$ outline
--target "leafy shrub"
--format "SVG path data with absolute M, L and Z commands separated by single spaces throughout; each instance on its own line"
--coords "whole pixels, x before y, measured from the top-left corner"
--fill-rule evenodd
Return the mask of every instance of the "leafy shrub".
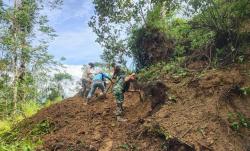
M 53 128 L 54 128 L 54 124 L 49 122 L 48 120 L 45 120 L 36 125 L 35 126 L 32 130 L 31 133 L 31 135 L 38 136 L 50 133 Z
M 173 77 L 185 77 L 187 74 L 188 72 L 180 65 L 183 63 L 184 59 L 184 57 L 180 58 L 176 58 L 176 59 L 169 62 L 168 63 L 164 62 L 160 62 L 156 64 L 150 66 L 141 70 L 140 71 L 138 74 L 138 79 L 141 81 L 150 81 L 159 79 L 163 77 L 167 74 L 168 74 Z
M 23 113 L 26 117 L 29 117 L 35 114 L 36 112 L 37 114 L 37 111 L 41 109 L 41 105 L 34 101 L 27 101 L 21 104 L 21 108 Z
M 52 100 L 48 99 L 48 101 L 47 99 L 44 105 L 46 107 L 48 107 L 53 104 L 60 102 L 62 99 L 62 98 L 63 97 L 59 96 L 57 97 Z
M 26 134 L 22 134 L 21 128 L 26 127 L 25 123 L 20 123 L 22 120 L 35 114 L 39 109 L 43 106 L 34 101 L 28 101 L 19 104 L 19 108 L 22 110 L 18 110 L 16 114 L 11 115 L 8 119 L 0 120 L 0 151 L 17 151 L 15 150 L 30 151 L 35 150 L 36 147 L 42 144 L 40 140 L 40 136 L 49 133 L 53 130 L 54 126 L 54 124 L 49 122 L 48 120 L 41 121 L 41 122 L 35 125 L 26 125 L 29 126 L 30 131 Z M 58 100 L 47 104 L 48 106 L 62 99 L 60 98 L 56 99 Z
M 193 17 L 190 21 L 190 24 L 194 30 L 194 34 L 202 35 L 199 33 L 203 32 L 205 38 L 195 39 L 196 41 L 192 42 L 194 47 L 198 46 L 203 43 L 205 45 L 211 43 L 211 45 L 214 45 L 217 50 L 213 52 L 213 58 L 217 60 L 220 64 L 227 64 L 235 61 L 235 60 L 240 54 L 239 46 L 243 43 L 244 36 L 239 32 L 241 27 L 244 22 L 249 19 L 250 11 L 250 5 L 248 0 L 233 0 L 229 1 L 219 0 L 212 0 L 208 1 L 204 0 L 190 0 L 188 3 L 190 9 L 187 10 L 187 13 Z M 212 38 L 209 40 L 208 38 Z M 196 37 L 192 36 L 190 37 Z
M 11 122 L 7 120 L 0 120 L 0 135 L 11 130 Z
M 25 133 L 27 133 L 28 134 L 23 134 L 20 127 L 16 127 L 12 129 L 10 129 L 1 134 L 0 135 L 0 150 L 3 151 L 7 151 L 11 150 L 16 151 L 16 150 L 29 151 L 35 150 L 36 147 L 42 144 L 42 143 L 40 140 L 40 136 L 46 134 L 50 133 L 53 129 L 54 128 L 54 124 L 46 120 L 43 121 L 35 125 L 29 125 L 30 131 Z

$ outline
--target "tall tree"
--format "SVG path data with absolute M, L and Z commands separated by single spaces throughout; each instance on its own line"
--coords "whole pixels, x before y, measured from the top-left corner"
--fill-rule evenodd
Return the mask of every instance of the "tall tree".
M 51 39 L 55 36 L 54 31 L 51 27 L 47 25 L 48 20 L 46 15 L 41 14 L 41 10 L 42 10 L 48 6 L 50 6 L 46 8 L 54 8 L 61 4 L 63 0 L 14 0 L 12 5 L 8 6 L 6 5 L 0 9 L 1 19 L 0 26 L 2 27 L 0 32 L 4 34 L 1 36 L 0 45 L 0 50 L 2 53 L 2 60 L 7 60 L 8 64 L 6 63 L 4 64 L 8 66 L 4 69 L 8 75 L 12 77 L 11 83 L 12 93 L 9 100 L 12 100 L 13 107 L 14 113 L 17 109 L 17 105 L 18 101 L 23 101 L 27 99 L 31 99 L 31 94 L 35 95 L 33 87 L 35 89 L 37 74 L 35 73 L 40 71 L 46 69 L 43 67 L 51 63 L 55 63 L 52 56 L 47 53 L 48 43 Z M 1 2 L 3 6 L 2 0 Z
M 147 26 L 147 22 L 146 18 L 148 13 L 153 9 L 155 5 L 161 6 L 162 10 L 162 15 L 171 9 L 175 9 L 175 7 L 179 5 L 179 0 L 140 0 L 136 1 L 128 0 L 94 0 L 93 3 L 95 7 L 95 14 L 91 18 L 89 25 L 97 35 L 97 39 L 96 40 L 104 49 L 102 57 L 108 63 L 117 61 L 123 63 L 121 62 L 125 62 L 124 56 L 130 56 L 131 54 L 128 47 L 128 36 L 135 27 Z

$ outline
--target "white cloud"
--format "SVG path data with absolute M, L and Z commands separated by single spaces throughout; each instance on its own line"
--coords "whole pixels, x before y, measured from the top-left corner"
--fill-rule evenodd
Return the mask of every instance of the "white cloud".
M 91 0 L 77 1 L 79 0 L 67 0 L 62 7 L 62 9 L 50 12 L 49 10 L 46 10 L 49 17 L 51 23 L 55 28 L 57 32 L 58 37 L 56 37 L 54 41 L 50 44 L 49 51 L 52 55 L 54 55 L 57 59 L 63 56 L 67 59 L 64 63 L 71 64 L 85 64 L 91 61 L 101 61 L 100 57 L 102 50 L 100 46 L 95 42 L 96 36 L 88 26 L 87 23 L 91 16 L 94 12 L 94 9 Z
M 44 11 L 46 15 L 47 14 L 48 14 L 50 22 L 54 25 L 60 25 L 70 20 L 75 19 L 82 19 L 86 21 L 84 22 L 87 22 L 86 18 L 90 18 L 93 13 L 93 6 L 91 0 L 86 0 L 82 1 L 76 0 L 66 0 L 68 1 L 64 1 L 64 4 L 61 9 L 53 10 L 54 11 L 48 10 L 48 9 Z
M 49 49 L 51 53 L 59 58 L 63 56 L 67 59 L 66 62 L 70 61 L 77 62 L 81 64 L 86 63 L 90 61 L 100 61 L 100 57 L 99 57 L 102 52 L 101 48 L 98 44 L 94 42 L 96 38 L 95 34 L 88 28 L 83 28 L 82 30 L 76 31 L 67 31 L 59 33 L 57 34 L 59 35 L 55 40 L 55 41 L 51 43 Z
M 76 77 L 80 78 L 82 75 L 83 74 L 81 69 L 82 67 L 82 65 L 63 65 L 66 67 L 65 71 L 71 75 L 75 77 Z

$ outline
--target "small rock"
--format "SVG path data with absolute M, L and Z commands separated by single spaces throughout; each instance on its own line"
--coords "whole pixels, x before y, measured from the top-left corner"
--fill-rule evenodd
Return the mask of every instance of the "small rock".
M 64 143 L 63 142 L 59 142 L 55 144 L 54 143 L 53 147 L 55 151 L 62 148 L 64 145 Z
M 92 145 L 90 145 L 89 148 L 90 151 L 97 151 L 96 147 Z

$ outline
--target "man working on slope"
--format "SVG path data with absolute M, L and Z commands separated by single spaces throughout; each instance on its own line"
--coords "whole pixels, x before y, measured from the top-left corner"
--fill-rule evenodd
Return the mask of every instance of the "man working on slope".
M 85 98 L 86 98 L 90 90 L 91 85 L 93 77 L 96 73 L 95 65 L 93 63 L 89 63 L 88 65 L 83 72 L 82 79 L 81 78 L 82 89 L 81 96 Z
M 121 121 L 122 122 L 127 120 L 125 119 L 122 118 L 122 117 L 124 114 L 123 104 L 124 100 L 124 93 L 128 90 L 129 86 L 129 83 L 134 80 L 135 80 L 135 75 L 134 73 L 126 77 L 125 73 L 121 68 L 120 66 L 113 66 L 114 69 L 113 78 L 116 78 L 116 81 L 113 88 L 113 94 L 115 97 L 117 106 L 116 111 L 115 113 L 117 117 L 117 121 Z
M 88 94 L 87 98 L 86 103 L 88 103 L 95 92 L 96 88 L 98 88 L 103 92 L 100 94 L 105 96 L 106 95 L 105 92 L 106 94 L 105 90 L 104 81 L 105 79 L 109 79 L 112 82 L 111 78 L 107 75 L 107 74 L 100 72 L 95 75 L 94 76 L 92 81 L 91 88 Z
M 93 81 L 92 80 L 94 76 L 97 72 L 94 64 L 93 63 L 89 63 L 88 66 L 86 73 L 87 74 L 87 78 L 89 81 Z

